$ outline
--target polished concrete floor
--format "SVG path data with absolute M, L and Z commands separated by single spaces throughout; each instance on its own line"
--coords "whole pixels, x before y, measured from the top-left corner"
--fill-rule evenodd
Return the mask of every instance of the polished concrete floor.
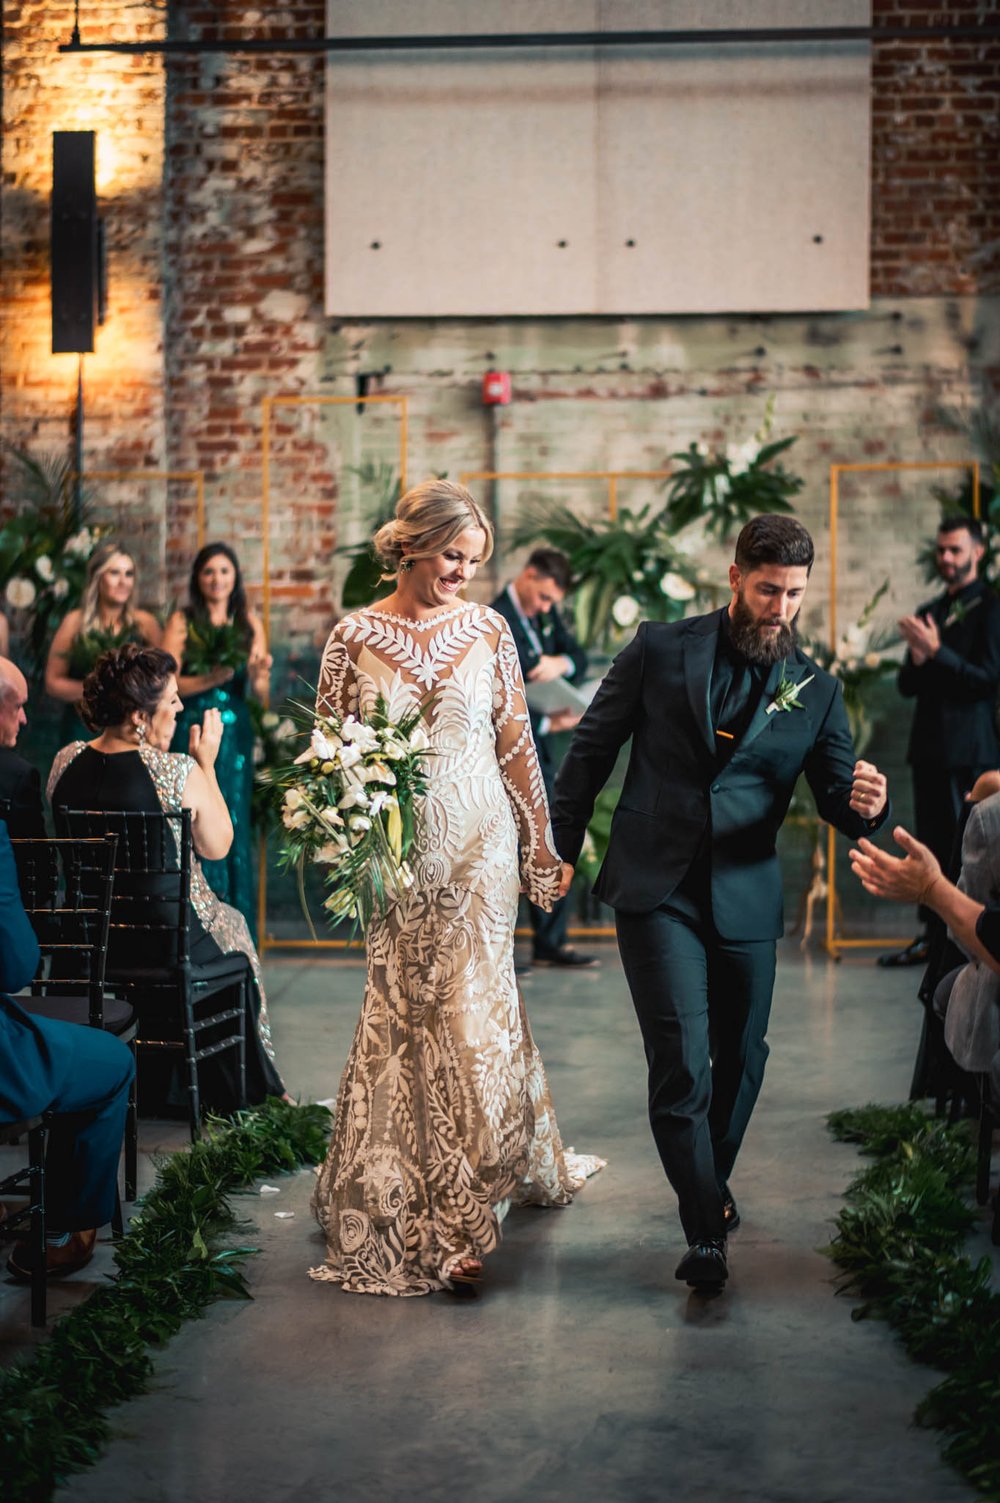
M 121 1496 L 147 1503 L 234 1503 L 238 1500 L 475 1500 L 490 1503 L 737 1499 L 755 1503 L 943 1503 L 975 1496 L 939 1458 L 938 1438 L 911 1425 L 911 1415 L 936 1375 L 910 1363 L 884 1325 L 852 1322 L 849 1302 L 833 1296 L 832 1267 L 816 1250 L 828 1239 L 840 1192 L 857 1167 L 856 1152 L 829 1139 L 823 1114 L 836 1106 L 905 1099 L 918 1031 L 913 972 L 879 973 L 868 956 L 833 965 L 783 945 L 772 1021 L 769 1075 L 733 1182 L 744 1224 L 731 1240 L 731 1282 L 720 1299 L 698 1298 L 672 1278 L 682 1239 L 645 1122 L 642 1053 L 617 956 L 606 948 L 600 970 L 570 977 L 537 971 L 524 984 L 533 1027 L 547 1063 L 564 1140 L 610 1161 L 567 1210 L 513 1212 L 480 1301 L 366 1299 L 308 1280 L 305 1270 L 323 1251 L 308 1211 L 309 1172 L 280 1180 L 280 1193 L 244 1201 L 262 1255 L 251 1262 L 254 1302 L 218 1304 L 158 1355 L 153 1390 L 112 1415 L 113 1440 L 104 1458 L 58 1496 L 83 1503 Z M 357 962 L 272 961 L 266 968 L 279 1057 L 292 1090 L 312 1099 L 333 1096 L 358 1007 L 364 973 Z M 0 1284 L 0 1324 L 11 1348 L 11 1323 L 25 1295 Z M 169 1146 L 177 1132 L 146 1124 L 143 1147 Z M 56 1293 L 55 1309 L 90 1290 L 84 1275 Z

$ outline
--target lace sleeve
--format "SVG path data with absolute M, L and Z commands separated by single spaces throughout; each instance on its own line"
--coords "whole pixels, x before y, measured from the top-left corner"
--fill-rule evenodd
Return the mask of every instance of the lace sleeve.
M 550 911 L 557 897 L 561 871 L 561 862 L 554 845 L 543 778 L 531 732 L 523 682 L 515 645 L 506 621 L 496 616 L 499 631 L 494 672 L 494 705 L 493 718 L 496 752 L 499 769 L 518 829 L 521 879 L 530 901 Z
M 339 623 L 331 632 L 323 652 L 316 703 L 317 714 L 335 714 L 342 717 L 357 710 L 358 692 L 352 661 L 348 652 Z

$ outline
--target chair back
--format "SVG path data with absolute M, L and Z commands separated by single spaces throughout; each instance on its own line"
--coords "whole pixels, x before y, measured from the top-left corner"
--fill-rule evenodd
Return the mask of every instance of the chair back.
M 190 957 L 189 925 L 191 914 L 191 811 L 96 811 L 61 809 L 57 816 L 60 827 L 72 835 L 92 837 L 110 832 L 117 836 L 114 886 L 109 934 L 108 976 L 117 981 L 141 973 L 147 975 L 188 969 Z
M 91 1027 L 103 1028 L 105 981 L 117 840 L 116 835 L 103 833 L 95 838 L 16 838 L 12 842 L 22 902 L 37 937 L 41 954 L 39 969 L 32 985 L 32 995 L 86 996 Z

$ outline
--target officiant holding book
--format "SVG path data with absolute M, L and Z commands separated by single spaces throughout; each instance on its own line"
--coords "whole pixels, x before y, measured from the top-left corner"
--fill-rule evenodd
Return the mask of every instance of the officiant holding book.
M 526 687 L 531 727 L 550 805 L 556 769 L 551 736 L 572 729 L 581 720 L 581 700 L 577 688 L 586 674 L 588 657 L 559 611 L 571 581 L 571 565 L 565 554 L 555 548 L 535 548 L 515 579 L 511 581 L 491 604 L 510 625 Z M 578 952 L 566 944 L 569 897 L 561 899 L 550 913 L 530 903 L 533 938 L 533 964 L 583 969 L 597 965 L 596 957 Z M 532 708 L 533 687 L 540 691 L 546 685 L 543 697 L 551 708 Z M 565 704 L 560 705 L 560 686 L 566 685 Z

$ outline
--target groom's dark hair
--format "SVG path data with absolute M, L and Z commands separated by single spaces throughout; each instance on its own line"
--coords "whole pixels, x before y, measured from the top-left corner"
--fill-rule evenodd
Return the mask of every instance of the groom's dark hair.
M 748 573 L 763 565 L 774 564 L 786 567 L 805 567 L 810 571 L 814 560 L 814 545 L 808 530 L 794 517 L 778 514 L 765 514 L 752 518 L 742 529 L 736 543 L 735 562 L 741 573 Z

